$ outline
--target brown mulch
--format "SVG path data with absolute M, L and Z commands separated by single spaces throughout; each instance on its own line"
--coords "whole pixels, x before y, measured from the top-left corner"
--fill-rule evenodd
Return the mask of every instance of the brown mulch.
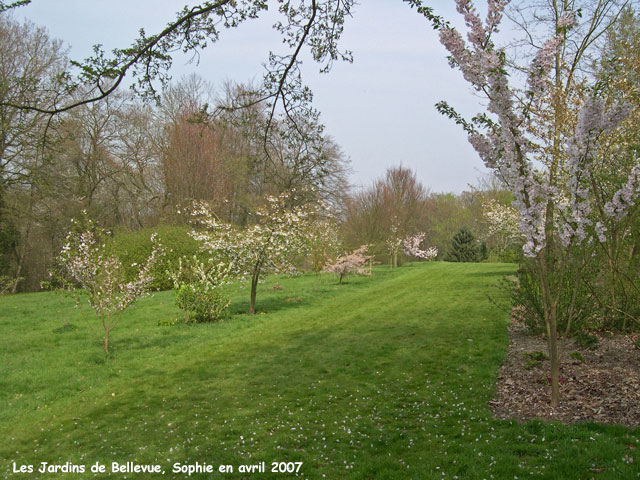
M 523 325 L 514 322 L 509 329 L 510 345 L 498 382 L 495 398 L 489 402 L 496 418 L 524 420 L 535 418 L 568 422 L 590 421 L 634 427 L 640 426 L 640 350 L 633 344 L 638 336 L 601 336 L 596 350 L 580 349 L 572 339 L 559 339 L 560 363 L 560 402 L 557 408 L 551 408 L 550 363 L 548 359 L 532 364 L 530 352 L 547 352 L 547 343 L 543 337 L 530 334 Z M 577 351 L 583 357 L 584 363 L 575 358 L 571 354 Z

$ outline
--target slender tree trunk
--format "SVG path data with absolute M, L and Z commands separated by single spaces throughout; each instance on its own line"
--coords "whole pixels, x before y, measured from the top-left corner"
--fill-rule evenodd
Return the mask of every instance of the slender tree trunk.
M 251 284 L 250 301 L 249 314 L 251 315 L 255 314 L 255 304 L 256 300 L 257 288 L 259 277 L 259 265 L 256 266 L 252 275 Z
M 551 364 L 551 383 L 552 389 L 551 406 L 554 407 L 558 406 L 559 400 L 559 358 L 557 340 L 557 303 L 552 293 L 546 263 L 546 253 L 538 258 L 538 264 L 539 276 L 541 284 L 543 307 L 544 311 L 549 353 Z
M 105 329 L 104 344 L 104 346 L 103 344 L 105 354 L 109 355 L 109 337 L 110 331 L 107 327 L 107 329 Z
M 557 342 L 557 312 L 555 304 L 551 306 L 549 328 L 550 333 L 548 338 L 551 366 L 551 382 L 552 390 L 551 407 L 557 407 L 559 402 L 559 358 Z
M 545 230 L 546 246 L 538 257 L 538 266 L 547 334 L 549 354 L 551 362 L 551 383 L 552 389 L 551 406 L 556 407 L 559 402 L 559 358 L 557 344 L 557 302 L 553 292 L 548 270 L 549 262 L 555 254 L 554 235 L 554 211 L 555 207 L 553 199 L 548 199 L 546 207 Z M 555 187 L 558 165 L 562 146 L 561 139 L 561 127 L 564 120 L 564 101 L 566 97 L 563 90 L 562 71 L 562 60 L 560 51 L 557 47 L 555 54 L 554 116 L 553 148 L 549 173 L 549 184 Z M 553 7 L 556 12 L 560 11 L 557 1 L 553 0 Z

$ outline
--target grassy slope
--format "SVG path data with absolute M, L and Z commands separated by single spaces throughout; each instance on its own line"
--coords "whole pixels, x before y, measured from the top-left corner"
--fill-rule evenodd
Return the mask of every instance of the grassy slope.
M 144 299 L 127 312 L 112 337 L 113 356 L 106 360 L 86 321 L 92 314 L 86 306 L 74 309 L 72 300 L 49 293 L 20 295 L 0 299 L 0 448 L 0 477 L 27 478 L 11 472 L 11 462 L 93 463 L 114 461 L 161 464 L 169 474 L 173 463 L 239 464 L 263 461 L 303 461 L 303 476 L 311 478 L 486 478 L 636 478 L 637 466 L 622 460 L 639 441 L 640 430 L 590 424 L 571 426 L 533 422 L 525 424 L 493 420 L 487 406 L 506 347 L 506 315 L 486 299 L 496 281 L 514 268 L 510 265 L 429 263 L 406 266 L 392 272 L 380 269 L 373 278 L 357 278 L 342 287 L 311 275 L 295 279 L 278 279 L 285 290 L 272 290 L 273 278 L 259 292 L 257 309 L 269 312 L 251 317 L 238 313 L 247 309 L 247 290 L 234 290 L 234 318 L 218 324 L 193 326 L 157 326 L 178 315 L 169 291 Z M 235 475 L 220 478 L 270 478 L 272 474 Z

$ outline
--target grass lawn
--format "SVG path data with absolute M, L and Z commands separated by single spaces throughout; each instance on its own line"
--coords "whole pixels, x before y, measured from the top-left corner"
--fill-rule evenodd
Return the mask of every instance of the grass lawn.
M 639 478 L 640 430 L 594 424 L 565 425 L 535 421 L 524 424 L 492 419 L 488 405 L 507 344 L 507 314 L 489 301 L 488 295 L 500 295 L 495 282 L 515 269 L 513 265 L 420 263 L 390 271 L 380 267 L 372 277 L 351 279 L 340 287 L 332 277 L 271 278 L 258 289 L 257 316 L 242 315 L 248 308 L 248 290 L 232 289 L 234 316 L 220 324 L 162 326 L 179 315 L 169 291 L 145 298 L 126 312 L 111 338 L 112 355 L 107 359 L 91 326 L 98 327 L 91 310 L 85 305 L 75 309 L 73 300 L 53 293 L 21 294 L 0 300 L 0 478 L 93 478 L 94 474 L 64 474 L 12 473 L 13 465 L 72 464 L 105 464 L 110 478 L 163 478 L 161 474 L 111 473 L 111 462 L 161 465 L 166 478 L 187 478 L 187 473 L 172 473 L 173 464 L 210 464 L 216 473 L 193 475 L 189 478 L 271 478 L 296 475 L 271 473 L 271 462 L 303 462 L 297 475 L 305 478 L 403 479 L 510 479 L 519 478 L 616 479 Z M 239 473 L 239 465 L 266 462 L 266 473 Z M 221 464 L 233 465 L 235 473 L 217 473 Z M 270 288 L 278 281 L 283 290 Z

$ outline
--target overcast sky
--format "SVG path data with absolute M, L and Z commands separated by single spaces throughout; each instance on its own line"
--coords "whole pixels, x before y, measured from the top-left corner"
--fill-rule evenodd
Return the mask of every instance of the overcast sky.
M 336 63 L 330 74 L 320 74 L 318 65 L 306 60 L 303 66 L 304 79 L 314 92 L 314 103 L 329 134 L 340 144 L 352 163 L 351 183 L 357 186 L 367 185 L 391 166 L 401 164 L 414 170 L 424 185 L 435 192 L 462 191 L 485 171 L 480 160 L 468 143 L 461 128 L 435 111 L 434 103 L 445 99 L 463 113 L 471 115 L 479 111 L 479 102 L 459 73 L 448 66 L 445 52 L 429 23 L 399 0 L 363 0 L 346 24 L 341 46 L 354 52 L 354 64 Z M 70 48 L 70 58 L 80 60 L 90 55 L 92 44 L 102 44 L 107 49 L 128 46 L 142 27 L 149 34 L 155 33 L 164 27 L 184 4 L 184 0 L 33 0 L 31 5 L 21 8 L 17 14 L 47 27 L 51 35 L 66 42 Z M 195 72 L 215 85 L 227 80 L 242 82 L 260 80 L 269 50 L 285 53 L 276 32 L 271 29 L 275 16 L 271 12 L 259 19 L 247 22 L 234 30 L 222 32 L 220 41 L 202 52 L 199 65 L 189 64 L 188 57 L 175 57 L 173 79 Z M 430 4 L 440 13 L 457 20 L 451 1 L 433 0 Z

